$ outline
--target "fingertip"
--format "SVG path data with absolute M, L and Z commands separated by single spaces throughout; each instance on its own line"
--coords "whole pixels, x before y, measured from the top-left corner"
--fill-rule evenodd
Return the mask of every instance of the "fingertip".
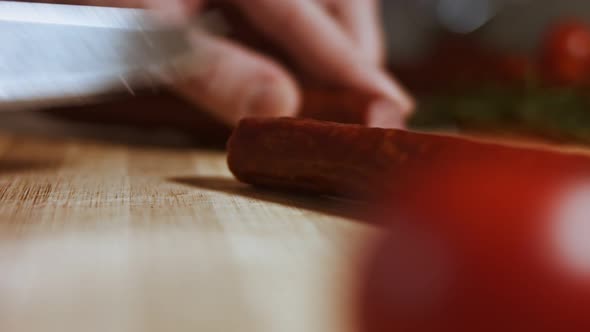
M 300 96 L 298 91 L 294 82 L 287 78 L 278 76 L 263 79 L 249 88 L 249 91 L 243 103 L 243 110 L 239 113 L 244 117 L 272 117 L 295 116 L 300 104 Z
M 376 87 L 381 94 L 388 97 L 397 103 L 399 109 L 403 114 L 407 114 L 412 113 L 415 107 L 415 101 L 402 85 L 398 82 L 390 75 L 380 70 L 379 70 L 373 74 L 373 81 Z
M 367 125 L 371 127 L 393 129 L 406 129 L 405 123 L 408 113 L 403 110 L 400 105 L 388 99 L 380 99 L 370 104 L 367 115 Z

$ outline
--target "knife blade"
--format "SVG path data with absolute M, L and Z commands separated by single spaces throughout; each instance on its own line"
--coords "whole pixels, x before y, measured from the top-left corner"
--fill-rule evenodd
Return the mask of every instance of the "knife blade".
M 160 85 L 163 77 L 182 72 L 177 65 L 192 54 L 194 50 L 188 38 L 188 31 L 196 25 L 184 26 L 167 26 L 157 22 L 152 12 L 140 9 L 116 8 L 1 1 L 0 6 L 0 111 L 24 110 L 83 103 L 124 91 L 133 93 L 134 89 Z

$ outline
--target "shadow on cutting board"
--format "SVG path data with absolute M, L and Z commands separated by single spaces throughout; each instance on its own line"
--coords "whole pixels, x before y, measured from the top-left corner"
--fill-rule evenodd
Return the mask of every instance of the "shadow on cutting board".
M 53 169 L 59 165 L 59 162 L 56 160 L 44 160 L 22 159 L 0 159 L 0 176 L 10 174 L 26 172 L 41 170 L 48 170 Z
M 328 215 L 361 221 L 366 214 L 367 205 L 362 202 L 350 200 L 339 199 L 323 196 L 279 192 L 267 189 L 253 187 L 228 178 L 214 177 L 182 177 L 180 178 L 169 178 L 168 180 L 175 183 L 195 187 L 202 189 L 215 191 L 243 197 L 255 200 L 267 202 Z
M 158 94 L 142 94 L 135 97 L 121 97 L 99 103 L 76 107 L 67 107 L 41 111 L 0 112 L 0 133 L 55 139 L 69 139 L 139 147 L 174 148 L 192 148 L 197 147 L 218 150 L 223 150 L 231 129 L 219 123 L 209 114 L 170 94 L 162 92 Z

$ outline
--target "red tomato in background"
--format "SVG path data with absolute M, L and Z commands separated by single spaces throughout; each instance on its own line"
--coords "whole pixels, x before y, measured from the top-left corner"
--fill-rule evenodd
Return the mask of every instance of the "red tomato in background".
M 493 84 L 509 85 L 518 88 L 525 86 L 528 80 L 536 72 L 536 60 L 527 54 L 502 52 L 487 48 L 476 40 L 463 36 L 448 36 L 441 39 L 428 57 L 417 63 L 400 65 L 393 64 L 390 69 L 411 91 L 421 94 L 462 91 L 471 89 L 475 87 Z
M 549 32 L 544 41 L 542 49 L 543 54 L 542 69 L 547 79 L 550 82 L 558 84 L 575 85 L 589 82 L 590 74 L 590 28 L 587 24 L 574 20 L 555 25 Z
M 536 74 L 535 61 L 528 56 L 520 54 L 505 54 L 507 55 L 497 56 L 496 63 L 494 67 L 498 67 L 498 80 L 505 83 L 517 83 L 523 84 L 532 76 Z
M 528 332 L 590 332 L 590 215 L 590 159 L 582 156 L 555 155 L 543 152 L 531 152 L 465 144 L 452 149 L 433 150 L 428 161 L 411 162 L 391 178 L 392 186 L 380 204 L 380 212 L 375 219 L 391 227 L 391 237 L 380 246 L 368 266 L 361 306 L 363 332 L 490 332 L 509 331 Z

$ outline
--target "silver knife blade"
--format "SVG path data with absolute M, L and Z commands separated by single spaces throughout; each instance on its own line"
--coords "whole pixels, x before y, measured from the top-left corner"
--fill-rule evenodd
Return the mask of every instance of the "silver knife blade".
M 122 91 L 132 91 L 136 88 L 158 84 L 163 71 L 176 60 L 191 54 L 193 50 L 187 38 L 188 27 L 165 27 L 157 22 L 148 10 L 1 1 L 0 6 L 0 111 L 31 109 L 84 102 Z

